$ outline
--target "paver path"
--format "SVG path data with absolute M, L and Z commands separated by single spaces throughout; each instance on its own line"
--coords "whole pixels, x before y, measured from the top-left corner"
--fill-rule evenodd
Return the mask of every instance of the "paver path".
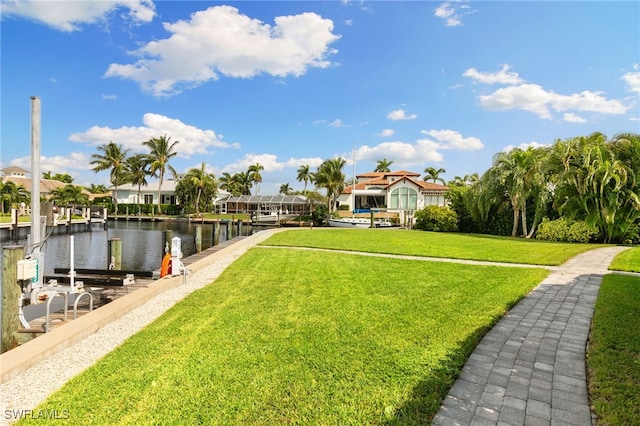
M 513 308 L 485 335 L 468 360 L 433 421 L 432 425 L 593 425 L 589 403 L 586 380 L 585 351 L 595 304 L 601 281 L 611 261 L 625 247 L 608 247 L 592 250 L 574 257 L 553 272 L 523 300 Z

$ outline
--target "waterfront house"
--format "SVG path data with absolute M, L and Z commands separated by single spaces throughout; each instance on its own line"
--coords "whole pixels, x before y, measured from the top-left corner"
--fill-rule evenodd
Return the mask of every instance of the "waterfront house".
M 421 180 L 419 173 L 401 170 L 393 172 L 372 172 L 356 175 L 356 184 L 345 187 L 337 200 L 338 206 L 348 206 L 348 211 L 357 210 L 379 209 L 389 212 L 410 213 L 430 205 L 445 206 L 445 194 L 450 190 L 447 186 Z
M 126 184 L 118 185 L 117 192 L 115 187 L 110 188 L 113 194 L 113 198 L 116 199 L 118 204 L 138 204 L 138 197 L 141 204 L 157 204 L 158 198 L 159 181 L 154 182 L 150 182 L 146 185 L 140 185 L 140 194 L 138 190 L 138 185 Z M 175 192 L 178 181 L 171 179 L 163 180 L 160 193 L 160 204 L 168 204 L 177 205 L 178 201 Z
M 225 191 L 221 190 L 214 202 L 216 213 L 225 214 L 237 214 L 241 213 L 246 214 L 268 214 L 274 212 L 284 214 L 284 213 L 295 214 L 308 214 L 312 204 L 307 197 L 300 195 L 245 195 L 235 196 Z
M 2 175 L 0 178 L 3 183 L 10 181 L 18 185 L 22 185 L 27 191 L 31 192 L 32 188 L 31 172 L 16 166 L 9 166 L 1 170 Z M 64 187 L 69 184 L 57 180 L 49 179 L 44 179 L 40 178 L 40 198 L 47 199 L 51 197 L 53 191 Z M 103 194 L 92 194 L 84 188 L 82 192 L 88 196 L 90 200 L 98 196 L 105 195 Z

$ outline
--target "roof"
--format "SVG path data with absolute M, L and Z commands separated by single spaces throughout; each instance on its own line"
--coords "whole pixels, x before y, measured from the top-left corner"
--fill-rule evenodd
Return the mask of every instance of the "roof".
M 398 170 L 400 171 L 388 172 L 371 172 L 360 174 L 355 177 L 360 178 L 379 178 L 383 179 L 387 177 L 410 176 L 415 177 L 419 177 L 421 173 L 411 172 L 412 171 Z
M 63 188 L 69 184 L 57 180 L 47 179 L 40 179 L 40 194 L 49 194 L 57 189 Z M 27 191 L 32 192 L 32 187 L 31 180 L 32 179 L 20 176 L 3 176 L 1 181 L 6 182 L 10 181 L 18 185 L 22 185 Z M 110 196 L 110 194 L 93 194 L 84 188 L 82 188 L 82 193 L 88 195 L 90 200 L 92 200 L 97 197 L 106 196 Z M 72 183 L 69 185 L 79 186 Z
M 418 173 L 402 170 L 394 172 L 370 172 L 358 175 L 357 178 L 368 178 L 363 182 L 356 183 L 355 188 L 356 191 L 365 190 L 369 187 L 374 186 L 380 186 L 387 189 L 405 180 L 407 180 L 419 187 L 423 191 L 436 191 L 445 192 L 449 190 L 447 186 L 416 179 L 415 178 L 421 175 Z M 351 194 L 353 189 L 353 185 L 349 185 L 343 189 L 342 194 Z M 391 176 L 392 177 L 397 178 L 390 181 Z
M 5 168 L 1 169 L 3 176 L 19 175 L 23 175 L 31 173 L 29 171 L 17 166 L 10 166 Z

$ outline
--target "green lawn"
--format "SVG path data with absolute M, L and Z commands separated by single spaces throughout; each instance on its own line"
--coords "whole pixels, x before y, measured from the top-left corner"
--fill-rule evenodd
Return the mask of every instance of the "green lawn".
M 640 278 L 620 275 L 608 275 L 604 277 L 596 305 L 587 357 L 587 362 L 590 378 L 589 383 L 591 400 L 600 425 L 638 425 L 640 420 Z
M 560 243 L 476 234 L 467 234 L 381 229 L 324 229 L 305 229 L 276 234 L 262 244 L 269 245 L 276 245 L 360 251 L 380 253 L 493 261 L 542 265 L 559 265 L 578 254 L 594 248 L 604 247 L 600 244 L 582 244 Z
M 636 247 L 628 250 L 623 251 L 622 253 L 618 254 L 608 269 L 615 270 L 625 271 L 632 272 L 640 272 L 640 247 Z
M 485 331 L 547 275 L 547 270 L 468 265 L 383 258 L 325 252 L 252 249 L 228 268 L 214 284 L 198 290 L 49 398 L 39 409 L 68 409 L 73 424 L 340 424 L 426 424 L 432 418 L 465 361 Z M 405 238 L 411 255 L 426 251 L 419 246 L 437 238 L 434 234 L 384 231 L 385 238 L 392 238 L 397 245 Z M 291 238 L 333 235 L 338 245 L 348 246 L 345 237 L 364 239 L 359 233 L 314 231 L 285 233 Z M 519 241 L 494 242 L 505 250 Z M 285 242 L 280 235 L 272 238 Z

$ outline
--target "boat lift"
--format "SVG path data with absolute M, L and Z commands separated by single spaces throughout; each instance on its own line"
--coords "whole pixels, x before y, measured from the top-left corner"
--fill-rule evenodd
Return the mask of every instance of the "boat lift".
M 23 308 L 25 300 L 28 300 L 30 304 L 46 303 L 46 310 L 44 328 L 45 333 L 51 329 L 49 325 L 51 305 L 54 299 L 61 297 L 64 298 L 64 321 L 67 320 L 69 300 L 69 295 L 76 295 L 73 305 L 73 319 L 77 319 L 77 312 L 79 301 L 87 296 L 89 299 L 89 311 L 93 311 L 94 298 L 91 292 L 86 292 L 84 288 L 84 283 L 75 279 L 76 274 L 74 264 L 74 236 L 70 236 L 70 258 L 69 285 L 60 285 L 57 280 L 51 280 L 46 284 L 40 283 L 39 260 L 31 258 L 29 254 L 25 260 L 18 261 L 17 276 L 18 280 L 26 281 L 30 282 L 23 289 L 22 295 L 19 301 L 19 319 L 22 326 L 27 329 L 31 327 L 25 318 Z

